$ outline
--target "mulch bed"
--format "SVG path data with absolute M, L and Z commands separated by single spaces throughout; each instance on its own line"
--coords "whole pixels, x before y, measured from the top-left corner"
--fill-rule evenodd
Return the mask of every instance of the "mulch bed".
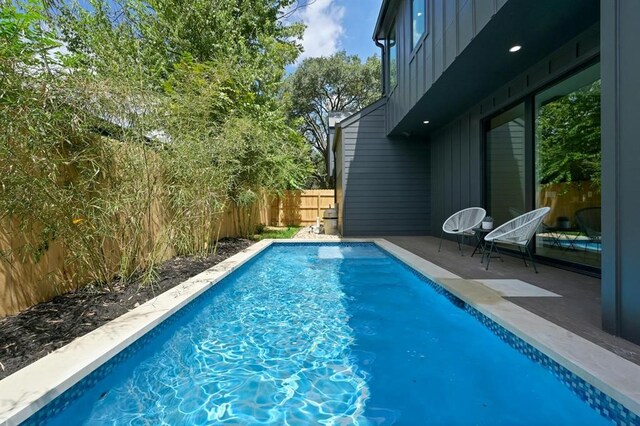
M 0 379 L 7 376 L 79 337 L 120 316 L 141 304 L 252 245 L 253 241 L 245 239 L 224 239 L 219 241 L 216 255 L 205 257 L 176 257 L 162 264 L 159 268 L 157 281 L 150 285 L 142 286 L 135 280 L 125 285 L 116 282 L 111 290 L 89 286 L 74 292 L 59 296 L 47 302 L 41 303 L 15 315 L 0 319 Z

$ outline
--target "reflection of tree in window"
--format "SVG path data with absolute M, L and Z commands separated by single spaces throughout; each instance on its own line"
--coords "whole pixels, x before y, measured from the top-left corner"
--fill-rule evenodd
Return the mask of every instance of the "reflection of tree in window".
M 600 80 L 566 95 L 553 98 L 538 108 L 537 123 L 538 141 L 537 172 L 540 184 L 591 181 L 599 187 L 601 177 Z

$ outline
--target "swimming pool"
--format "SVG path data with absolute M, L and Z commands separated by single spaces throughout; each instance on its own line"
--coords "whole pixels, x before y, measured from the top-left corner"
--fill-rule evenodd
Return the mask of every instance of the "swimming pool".
M 373 244 L 280 244 L 272 246 L 217 284 L 94 373 L 88 376 L 31 419 L 31 423 L 68 424 L 197 424 L 221 423 L 240 424 L 352 424 L 610 424 L 561 380 L 557 380 L 558 369 L 518 341 L 472 309 Z

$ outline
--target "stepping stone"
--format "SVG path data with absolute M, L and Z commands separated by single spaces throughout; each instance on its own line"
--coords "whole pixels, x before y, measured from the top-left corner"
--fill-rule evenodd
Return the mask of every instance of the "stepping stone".
M 479 282 L 497 292 L 504 297 L 562 297 L 562 296 L 517 279 L 476 279 L 472 281 L 476 281 Z

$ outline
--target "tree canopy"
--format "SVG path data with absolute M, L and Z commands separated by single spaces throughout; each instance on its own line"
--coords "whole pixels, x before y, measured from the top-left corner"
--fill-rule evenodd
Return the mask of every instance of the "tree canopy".
M 381 97 L 381 65 L 379 57 L 373 56 L 362 62 L 358 56 L 348 54 L 342 51 L 328 57 L 307 58 L 300 64 L 293 74 L 287 78 L 284 89 L 290 117 L 301 117 L 299 129 L 313 149 L 316 168 L 315 175 L 315 184 L 324 187 L 330 185 L 330 177 L 326 176 L 326 167 L 325 163 L 328 131 L 328 116 L 330 112 L 354 113 Z
M 587 181 L 592 181 L 599 185 L 601 178 L 601 141 L 600 118 L 600 81 L 598 80 L 583 88 L 544 104 L 539 108 L 537 120 L 538 146 L 537 166 L 540 184 Z

